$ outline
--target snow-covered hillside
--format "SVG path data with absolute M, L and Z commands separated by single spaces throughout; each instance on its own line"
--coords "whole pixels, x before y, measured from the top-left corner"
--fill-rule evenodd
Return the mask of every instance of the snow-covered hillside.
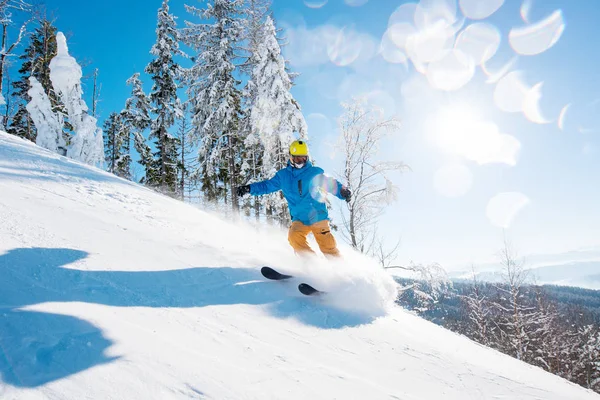
M 284 231 L 227 221 L 108 174 L 51 153 L 22 140 L 0 132 L 0 399 L 186 399 L 298 399 L 596 399 L 600 396 L 538 369 L 486 348 L 414 316 L 393 305 L 395 288 L 393 280 L 372 263 L 344 248 L 345 263 L 331 264 L 319 259 L 306 268 L 291 252 Z M 331 293 L 322 299 L 306 298 L 296 291 L 297 282 L 265 282 L 258 271 L 263 264 L 294 273 Z
M 600 258 L 595 250 L 595 255 L 591 260 L 559 262 L 549 262 L 546 264 L 536 265 L 532 267 L 526 266 L 529 282 L 542 285 L 553 285 L 578 287 L 595 290 L 600 290 Z M 477 269 L 477 279 L 481 281 L 492 282 L 502 282 L 504 278 L 502 267 L 497 264 L 486 264 Z M 454 271 L 450 274 L 451 278 L 468 280 L 472 279 L 473 273 L 470 269 L 466 268 L 462 270 Z M 529 263 L 529 258 L 526 258 L 526 262 Z

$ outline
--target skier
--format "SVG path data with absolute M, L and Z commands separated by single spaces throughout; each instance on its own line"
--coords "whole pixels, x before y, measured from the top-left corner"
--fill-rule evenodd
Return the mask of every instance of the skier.
M 292 143 L 289 148 L 290 159 L 286 167 L 278 171 L 273 178 L 252 184 L 239 187 L 236 190 L 238 197 L 249 193 L 256 196 L 272 193 L 281 190 L 288 204 L 292 221 L 288 234 L 288 241 L 298 255 L 315 254 L 307 242 L 307 236 L 312 232 L 322 253 L 328 257 L 339 257 L 340 255 L 335 239 L 331 232 L 325 198 L 325 192 L 330 193 L 347 202 L 351 201 L 351 191 L 335 179 L 324 175 L 323 169 L 313 166 L 309 158 L 308 146 L 304 140 L 297 140 Z

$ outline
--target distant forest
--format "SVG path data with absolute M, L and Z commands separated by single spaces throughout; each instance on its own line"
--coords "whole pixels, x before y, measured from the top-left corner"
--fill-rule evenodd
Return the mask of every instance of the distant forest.
M 517 278 L 501 283 L 494 283 L 471 281 L 454 281 L 444 290 L 432 294 L 427 292 L 428 285 L 411 279 L 395 278 L 405 289 L 396 300 L 401 306 L 416 313 L 426 319 L 478 342 L 548 371 L 596 392 L 600 393 L 600 291 L 580 288 L 549 285 L 538 286 L 525 284 Z M 413 290 L 416 286 L 422 290 Z
M 551 285 L 544 285 L 537 287 L 543 291 L 548 300 L 556 304 L 559 314 L 571 317 L 579 316 L 578 321 L 583 324 L 593 324 L 600 325 L 600 291 L 581 288 Z M 463 298 L 471 293 L 473 285 L 470 281 L 454 280 L 452 289 L 442 293 L 434 307 L 427 308 L 419 315 L 439 325 L 447 327 L 452 324 L 456 324 L 468 316 L 465 309 Z M 399 298 L 398 302 L 406 308 L 414 310 L 419 308 L 419 303 L 411 293 L 407 293 Z M 482 282 L 480 285 L 482 292 L 491 297 L 495 291 L 496 284 Z M 534 301 L 536 286 L 531 286 L 524 291 L 523 295 L 528 297 L 530 301 Z M 398 282 L 405 286 L 412 284 L 412 280 L 398 278 Z

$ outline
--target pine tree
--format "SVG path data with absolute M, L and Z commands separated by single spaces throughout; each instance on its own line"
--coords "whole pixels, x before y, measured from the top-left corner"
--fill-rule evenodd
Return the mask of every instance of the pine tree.
M 245 3 L 246 6 L 244 10 L 245 17 L 242 21 L 242 41 L 248 45 L 244 49 L 246 61 L 240 67 L 241 71 L 249 76 L 257 63 L 255 56 L 260 45 L 263 41 L 264 24 L 267 16 L 270 12 L 270 0 L 247 0 Z M 246 93 L 243 95 L 246 97 Z
M 191 104 L 192 124 L 191 139 L 199 144 L 200 170 L 198 174 L 202 179 L 202 189 L 205 199 L 210 201 L 231 198 L 231 203 L 234 210 L 238 208 L 238 202 L 233 188 L 239 184 L 241 164 L 244 156 L 243 141 L 241 134 L 241 92 L 238 88 L 240 82 L 234 76 L 237 46 L 242 36 L 242 25 L 240 21 L 243 0 L 212 0 L 204 11 L 187 5 L 188 12 L 212 23 L 197 24 L 186 21 L 184 32 L 184 42 L 198 52 L 193 66 L 187 71 L 188 95 Z
M 171 196 L 176 196 L 177 188 L 178 140 L 169 133 L 169 128 L 174 124 L 175 120 L 183 116 L 180 102 L 177 95 L 177 81 L 181 76 L 182 72 L 180 67 L 174 60 L 174 56 L 186 56 L 179 48 L 180 35 L 176 27 L 176 17 L 169 13 L 168 0 L 163 0 L 162 7 L 158 10 L 157 39 L 150 53 L 155 57 L 148 65 L 145 70 L 151 77 L 154 83 L 149 97 L 152 105 L 152 114 L 155 116 L 151 124 L 149 139 L 155 140 L 157 150 L 154 154 L 154 160 L 147 176 L 146 184 L 156 188 L 160 191 Z
M 190 123 L 186 107 L 184 107 L 184 117 L 180 119 L 177 134 L 177 138 L 179 142 L 179 155 L 180 153 L 178 168 L 179 168 L 178 189 L 178 193 L 182 200 L 192 201 L 194 198 L 193 192 L 198 189 L 198 177 L 190 172 L 192 172 L 198 168 L 198 164 L 196 154 L 194 147 L 189 139 L 190 129 Z
M 108 171 L 116 175 L 129 180 L 131 176 L 130 168 L 131 160 L 129 138 L 129 133 L 124 123 L 122 114 L 113 112 L 105 122 L 103 127 L 104 133 L 104 138 L 105 160 Z
M 105 122 L 103 126 L 104 138 L 105 161 L 108 172 L 115 174 L 117 162 L 120 156 L 120 151 L 121 143 L 119 143 L 119 114 L 113 112 Z
M 247 0 L 245 10 L 246 18 L 243 19 L 243 42 L 247 44 L 244 50 L 246 59 L 239 69 L 245 74 L 250 76 L 258 61 L 255 56 L 263 35 L 263 26 L 270 11 L 270 0 Z M 244 112 L 241 124 L 242 131 L 240 136 L 245 138 L 245 155 L 241 169 L 241 182 L 256 182 L 270 177 L 264 176 L 262 169 L 262 162 L 264 149 L 258 137 L 251 135 L 250 112 Z M 248 196 L 242 199 L 241 207 L 249 217 L 252 209 L 258 222 L 263 208 L 263 197 Z M 251 79 L 249 79 L 243 91 L 242 106 L 244 110 L 249 110 L 255 98 L 256 93 L 250 89 Z
M 150 148 L 147 144 L 143 134 L 144 131 L 149 128 L 152 122 L 150 115 L 150 103 L 148 98 L 144 92 L 142 83 L 139 77 L 140 73 L 136 73 L 127 80 L 127 84 L 132 86 L 131 96 L 126 101 L 125 107 L 121 112 L 121 118 L 123 122 L 126 137 L 127 148 L 130 148 L 130 141 L 133 136 L 134 146 L 140 157 L 139 163 L 144 166 L 146 176 L 152 175 L 153 159 L 152 153 Z M 142 182 L 145 182 L 145 177 Z
M 294 139 L 294 133 L 301 138 L 306 138 L 306 124 L 299 105 L 290 93 L 292 86 L 292 80 L 286 68 L 286 63 L 281 53 L 281 49 L 277 40 L 275 25 L 271 17 L 267 17 L 265 22 L 260 32 L 257 36 L 255 46 L 252 50 L 251 62 L 254 66 L 245 93 L 248 98 L 250 131 L 246 144 L 254 153 L 262 151 L 261 155 L 262 165 L 259 178 L 263 179 L 273 176 L 276 171 L 285 167 L 289 157 L 288 146 Z M 267 214 L 272 216 L 282 224 L 289 220 L 287 205 L 279 192 L 268 197 L 266 202 Z
M 50 62 L 57 53 L 56 35 L 57 29 L 49 20 L 45 18 L 39 21 L 39 25 L 30 36 L 29 44 L 19 58 L 22 62 L 21 66 L 18 71 L 21 77 L 12 84 L 15 90 L 13 95 L 17 101 L 18 105 L 17 111 L 11 119 L 7 128 L 7 132 L 27 139 L 35 142 L 37 134 L 33 123 L 26 109 L 26 105 L 32 100 L 28 94 L 30 87 L 29 77 L 33 76 L 40 84 L 49 98 L 54 111 L 58 110 L 61 106 L 60 102 L 53 90 L 50 78 Z M 63 135 L 65 142 L 69 142 L 68 134 L 66 131 Z
M 116 165 L 115 174 L 123 178 L 130 180 L 132 179 L 131 162 L 132 162 L 130 136 L 129 131 L 123 119 L 123 115 L 119 113 L 117 121 L 118 123 L 117 127 L 118 143 L 120 146 L 120 157 L 116 161 Z
M 0 124 L 0 129 L 5 130 L 7 123 L 10 110 L 9 106 L 10 102 L 10 80 L 6 78 L 7 84 L 7 96 L 3 95 L 5 77 L 8 77 L 9 58 L 25 36 L 27 26 L 31 20 L 28 20 L 23 23 L 15 40 L 11 41 L 8 38 L 9 35 L 8 28 L 14 24 L 13 17 L 13 11 L 20 11 L 30 13 L 30 5 L 20 0 L 12 0 L 10 1 L 4 1 L 0 2 L 0 24 L 2 28 L 0 50 L 0 105 L 5 105 L 6 109 L 5 113 Z

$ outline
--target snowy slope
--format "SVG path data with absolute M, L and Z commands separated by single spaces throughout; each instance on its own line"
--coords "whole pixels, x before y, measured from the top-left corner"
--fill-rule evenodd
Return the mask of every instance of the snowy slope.
M 241 223 L 231 223 L 108 174 L 48 152 L 22 140 L 0 132 L 0 399 L 297 399 L 596 399 L 600 396 L 538 369 L 476 344 L 410 314 L 392 305 L 395 288 L 392 280 L 369 261 L 344 248 L 345 262 L 341 265 L 315 261 L 310 269 L 302 266 L 287 245 L 285 232 L 272 228 L 254 228 Z M 294 289 L 298 282 L 266 282 L 260 277 L 259 266 L 266 264 L 281 267 L 321 286 L 333 294 L 322 300 L 303 297 Z M 319 279 L 314 276 L 317 269 L 338 279 Z

